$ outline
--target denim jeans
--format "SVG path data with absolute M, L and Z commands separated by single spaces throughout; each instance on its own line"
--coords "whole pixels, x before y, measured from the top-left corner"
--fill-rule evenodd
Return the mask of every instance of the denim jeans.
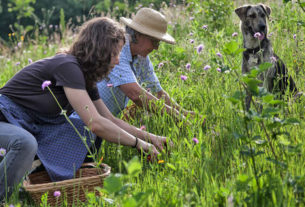
M 30 133 L 22 128 L 11 124 L 6 122 L 0 121 L 0 148 L 4 148 L 6 150 L 6 154 L 4 157 L 0 157 L 0 201 L 10 197 L 14 186 L 18 185 L 27 171 L 31 169 L 32 162 L 36 154 L 38 145 L 36 140 L 34 136 Z

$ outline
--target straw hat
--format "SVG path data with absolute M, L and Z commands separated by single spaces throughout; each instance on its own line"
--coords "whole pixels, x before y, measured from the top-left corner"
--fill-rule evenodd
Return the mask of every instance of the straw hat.
M 141 8 L 136 14 L 133 19 L 132 19 L 121 17 L 120 20 L 125 24 L 131 28 L 143 34 L 156 38 L 160 40 L 171 44 L 175 44 L 175 40 L 172 36 L 167 33 L 167 22 L 164 16 L 159 12 L 149 8 Z

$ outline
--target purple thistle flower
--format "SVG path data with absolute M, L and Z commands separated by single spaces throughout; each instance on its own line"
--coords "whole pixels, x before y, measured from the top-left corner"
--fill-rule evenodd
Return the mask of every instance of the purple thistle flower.
M 232 32 L 232 37 L 235 37 L 239 35 L 237 34 L 239 33 L 235 32 L 233 34 Z
M 208 70 L 212 67 L 210 65 L 206 65 L 204 68 L 204 70 Z
M 200 143 L 199 142 L 199 140 L 195 137 L 191 140 L 196 144 Z
M 215 69 L 219 72 L 221 72 L 221 68 L 219 68 Z
M 55 196 L 53 197 L 57 197 L 61 196 L 61 192 L 59 191 L 54 191 L 53 195 Z
M 107 87 L 109 88 L 113 87 L 113 84 L 109 83 L 107 83 Z
M 188 34 L 191 36 L 193 36 L 193 33 L 191 32 Z
M 272 32 L 268 34 L 268 38 L 272 36 L 274 33 Z
M 204 46 L 201 44 L 198 46 L 197 47 L 197 52 L 198 54 L 202 52 L 200 51 L 202 51 Z
M 22 43 L 20 42 L 18 42 L 17 45 L 20 49 L 22 47 Z
M 147 88 L 147 92 L 151 92 L 151 88 Z
M 41 86 L 43 91 L 44 90 L 46 86 L 47 88 L 50 84 L 51 86 L 51 81 L 47 80 L 43 82 Z
M 10 204 L 9 207 L 14 207 L 14 205 L 12 204 Z
M 182 81 L 185 81 L 187 78 L 187 76 L 181 75 L 181 77 L 180 77 Z
M 20 65 L 20 62 L 16 62 L 15 64 L 16 66 Z
M 222 58 L 222 54 L 218 52 L 217 51 L 216 55 L 221 58 Z
M 271 58 L 270 56 L 271 63 L 275 63 L 277 60 L 278 59 L 274 56 L 272 56 Z
M 254 35 L 254 37 L 260 40 L 263 40 L 264 38 L 264 34 L 260 33 L 261 32 L 256 32 Z
M 163 67 L 164 65 L 165 64 L 161 62 L 160 64 L 159 62 L 158 69 L 159 69 Z
M 203 25 L 202 28 L 203 29 L 207 30 L 208 26 L 209 25 Z
M 189 18 L 191 21 L 195 19 L 194 17 L 191 17 Z
M 30 64 L 33 62 L 32 59 L 29 58 L 28 61 L 29 65 Z
M 293 34 L 293 39 L 295 40 L 297 36 L 296 34 Z
M 187 70 L 190 70 L 191 66 L 191 64 L 189 63 L 187 63 L 186 66 L 185 66 Z
M 190 43 L 193 44 L 194 42 L 194 40 L 192 39 L 190 39 Z
M 4 157 L 6 153 L 6 149 L 2 148 L 0 148 L 0 156 Z

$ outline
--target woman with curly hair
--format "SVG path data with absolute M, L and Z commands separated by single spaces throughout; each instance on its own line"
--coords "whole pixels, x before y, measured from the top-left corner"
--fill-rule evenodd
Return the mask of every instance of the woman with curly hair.
M 113 116 L 109 111 L 101 99 L 95 83 L 105 78 L 115 65 L 119 63 L 119 54 L 125 42 L 124 31 L 116 22 L 108 18 L 101 17 L 92 19 L 84 24 L 75 41 L 67 52 L 57 54 L 52 57 L 42 59 L 27 66 L 10 79 L 0 91 L 0 147 L 1 151 L 0 158 L 0 201 L 8 198 L 12 191 L 13 186 L 17 185 L 25 174 L 31 167 L 35 155 L 37 155 L 48 173 L 52 181 L 58 181 L 73 178 L 74 173 L 82 164 L 95 138 L 99 137 L 111 142 L 133 147 L 151 153 L 154 157 L 159 153 L 156 147 L 161 151 L 166 141 L 166 137 L 158 136 L 141 130 Z M 71 114 L 75 110 L 81 118 L 70 118 L 77 131 L 74 129 L 62 114 Z M 52 93 L 47 88 L 51 89 Z

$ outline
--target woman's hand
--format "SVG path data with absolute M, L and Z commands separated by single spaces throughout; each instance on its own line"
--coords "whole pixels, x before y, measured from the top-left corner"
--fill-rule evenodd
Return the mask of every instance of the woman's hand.
M 161 136 L 157 136 L 155 135 L 151 137 L 151 140 L 152 144 L 160 150 L 162 151 L 165 145 L 166 148 L 167 146 L 171 147 L 173 146 L 173 142 L 165 137 Z
M 154 145 L 151 144 L 140 139 L 138 139 L 138 142 L 136 147 L 139 151 L 142 150 L 145 152 L 150 154 L 152 158 L 152 159 L 157 158 L 157 157 L 159 153 Z

